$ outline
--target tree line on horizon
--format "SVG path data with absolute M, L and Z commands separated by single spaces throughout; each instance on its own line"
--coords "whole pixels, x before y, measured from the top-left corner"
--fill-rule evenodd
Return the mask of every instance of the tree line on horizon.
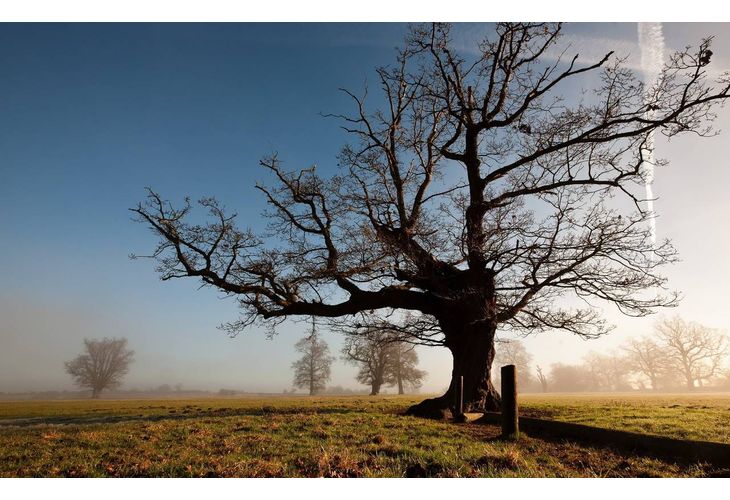
M 498 344 L 494 368 L 512 363 L 517 367 L 520 390 L 528 392 L 587 392 L 643 390 L 652 391 L 693 391 L 701 388 L 730 389 L 730 367 L 724 365 L 730 347 L 727 336 L 718 330 L 675 316 L 660 320 L 655 325 L 652 334 L 629 338 L 619 349 L 605 353 L 592 351 L 577 364 L 553 363 L 547 371 L 539 365 L 532 366 L 532 357 L 520 340 L 503 341 Z
M 528 392 L 628 391 L 635 390 L 668 391 L 692 391 L 699 388 L 730 389 L 730 368 L 724 364 L 730 349 L 728 338 L 722 331 L 677 316 L 658 320 L 651 335 L 628 338 L 619 349 L 607 353 L 591 352 L 578 364 L 553 363 L 547 372 L 539 365 L 532 366 L 533 357 L 520 340 L 503 340 L 499 342 L 495 357 L 495 381 L 499 387 L 499 367 L 510 364 L 517 366 L 520 391 Z M 384 386 L 397 387 L 399 394 L 418 390 L 427 373 L 417 368 L 418 357 L 413 345 L 385 330 L 372 326 L 357 325 L 344 331 L 346 339 L 341 351 L 342 360 L 359 368 L 355 380 L 370 388 L 370 395 L 379 395 Z M 98 398 L 104 390 L 118 387 L 133 360 L 134 352 L 127 348 L 127 339 L 105 338 L 100 340 L 84 339 L 85 352 L 65 364 L 66 371 L 79 387 L 91 389 L 93 398 Z M 310 395 L 347 392 L 356 393 L 362 392 L 326 386 L 331 376 L 331 364 L 335 360 L 313 321 L 311 332 L 296 343 L 295 349 L 303 355 L 291 365 L 294 370 L 293 387 L 308 390 Z
M 416 390 L 420 388 L 427 372 L 417 368 L 418 358 L 414 345 L 405 342 L 386 331 L 372 327 L 363 327 L 359 326 L 345 330 L 346 339 L 341 351 L 341 359 L 347 363 L 358 367 L 356 378 L 358 382 L 370 387 L 370 395 L 379 395 L 384 386 L 397 387 L 399 394 L 405 394 L 407 390 Z M 303 355 L 291 365 L 294 370 L 293 387 L 308 390 L 310 395 L 322 394 L 326 390 L 331 374 L 331 364 L 337 358 L 330 355 L 327 343 L 320 336 L 313 320 L 311 333 L 297 342 L 294 348 Z

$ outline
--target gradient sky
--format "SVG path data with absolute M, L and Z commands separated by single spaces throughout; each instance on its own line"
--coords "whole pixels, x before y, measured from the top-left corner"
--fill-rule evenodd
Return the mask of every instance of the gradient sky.
M 236 305 L 211 289 L 199 290 L 195 280 L 160 282 L 150 261 L 128 259 L 129 253 L 148 253 L 157 239 L 143 226 L 132 222 L 127 210 L 143 198 L 146 185 L 175 200 L 213 195 L 239 214 L 240 223 L 261 230 L 262 197 L 252 186 L 264 177 L 257 160 L 275 150 L 291 169 L 317 163 L 319 173 L 335 172 L 335 156 L 346 138 L 336 122 L 319 114 L 349 112 L 349 101 L 336 89 L 343 87 L 357 91 L 374 78 L 374 67 L 390 63 L 407 27 L 389 24 L 0 24 L 0 391 L 71 389 L 71 381 L 63 372 L 63 362 L 79 352 L 83 337 L 126 336 L 137 355 L 125 388 L 181 383 L 184 387 L 216 390 L 220 388 L 278 392 L 291 386 L 291 362 L 297 357 L 293 347 L 307 326 L 289 321 L 272 341 L 254 329 L 232 340 L 215 327 L 237 317 Z M 671 286 L 685 294 L 680 308 L 665 312 L 730 330 L 730 297 L 726 285 L 730 276 L 730 200 L 726 192 L 730 183 L 730 111 L 721 109 L 716 127 L 727 131 L 712 140 L 692 137 L 657 142 L 657 156 L 671 160 L 670 167 L 657 170 L 655 184 L 658 238 L 671 237 L 684 260 L 667 271 Z M 608 312 L 617 329 L 605 338 L 587 342 L 563 333 L 545 333 L 524 340 L 537 363 L 576 362 L 590 350 L 609 351 L 631 336 L 649 332 L 656 318 L 632 319 Z M 587 62 L 612 49 L 629 56 L 628 65 L 638 66 L 639 51 L 636 24 L 573 24 L 565 27 L 566 38 Z M 730 25 L 670 23 L 663 27 L 668 50 L 695 44 L 704 36 L 715 34 L 713 70 L 729 69 Z M 419 348 L 423 368 L 430 373 L 423 390 L 439 391 L 449 383 L 451 357 L 445 349 Z M 355 387 L 355 368 L 336 362 L 331 384 Z M 489 29 L 489 25 L 458 25 L 457 32 L 465 45 Z M 342 340 L 335 333 L 324 334 L 336 355 Z

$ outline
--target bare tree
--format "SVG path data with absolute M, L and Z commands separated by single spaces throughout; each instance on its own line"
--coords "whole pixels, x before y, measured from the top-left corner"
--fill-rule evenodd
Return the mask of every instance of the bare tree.
M 583 364 L 586 370 L 590 375 L 590 390 L 603 391 L 613 391 L 628 390 L 631 388 L 627 379 L 630 369 L 626 359 L 615 352 L 604 354 L 593 352 L 584 357 Z
M 271 236 L 236 229 L 233 216 L 211 197 L 199 201 L 212 217 L 207 225 L 189 222 L 190 200 L 177 208 L 154 191 L 132 211 L 161 238 L 153 253 L 163 280 L 190 276 L 237 298 L 243 312 L 239 321 L 225 326 L 234 334 L 262 318 L 274 323 L 298 315 L 353 319 L 399 311 L 413 311 L 412 319 L 437 324 L 439 333 L 427 336 L 425 344 L 446 346 L 453 355 L 452 383 L 445 394 L 410 408 L 410 414 L 442 416 L 453 400 L 456 378 L 463 375 L 466 412 L 499 408 L 499 397 L 490 380 L 496 329 L 537 332 L 548 329 L 563 329 L 588 339 L 611 330 L 594 304 L 573 308 L 565 298 L 602 301 L 631 316 L 643 316 L 676 303 L 676 294 L 666 293 L 662 267 L 677 258 L 669 241 L 654 244 L 650 223 L 654 216 L 642 195 L 654 133 L 712 135 L 713 108 L 730 95 L 730 75 L 721 75 L 714 84 L 706 79 L 710 39 L 671 56 L 655 85 L 646 86 L 611 52 L 593 63 L 581 64 L 576 56 L 553 58 L 560 50 L 560 24 L 501 22 L 487 39 L 464 51 L 454 45 L 448 24 L 413 27 L 393 66 L 376 69 L 385 107 L 370 112 L 365 97 L 345 90 L 352 99 L 354 113 L 338 117 L 354 140 L 343 148 L 338 160 L 343 173 L 325 180 L 312 167 L 289 173 L 275 154 L 260 162 L 275 180 L 273 186 L 257 185 L 271 207 Z M 566 101 L 559 92 L 593 73 L 600 83 L 582 98 Z M 423 338 L 418 329 L 401 322 L 397 328 L 413 334 L 413 343 Z M 662 293 L 641 294 L 647 287 Z
M 414 345 L 400 341 L 396 341 L 391 344 L 391 362 L 389 366 L 389 382 L 398 387 L 398 394 L 405 394 L 406 389 L 416 390 L 420 388 L 422 384 L 422 380 L 426 377 L 427 372 L 417 368 L 418 362 L 418 357 Z
M 560 392 L 580 392 L 590 390 L 591 386 L 591 374 L 584 365 L 568 365 L 560 363 L 551 364 L 550 380 L 551 391 Z
M 105 338 L 101 340 L 84 339 L 85 352 L 72 360 L 65 363 L 65 371 L 71 375 L 78 386 L 92 390 L 92 398 L 98 398 L 103 390 L 115 388 L 120 385 L 123 377 L 128 373 L 129 366 L 133 360 L 134 351 L 127 349 L 127 339 Z
M 320 338 L 316 327 L 316 323 L 312 320 L 312 330 L 310 335 L 298 341 L 295 346 L 296 350 L 302 354 L 301 358 L 292 364 L 295 373 L 293 385 L 298 388 L 308 389 L 310 395 L 314 395 L 324 390 L 331 376 L 331 363 L 335 358 L 329 355 L 329 348 L 326 342 Z
M 342 348 L 343 358 L 347 361 L 358 366 L 359 370 L 356 376 L 357 382 L 371 386 L 371 395 L 378 395 L 383 385 L 390 381 L 390 368 L 393 362 L 394 351 L 392 342 L 386 331 L 370 328 L 363 333 L 348 335 Z
M 539 364 L 536 368 L 538 381 L 539 381 L 542 392 L 544 393 L 548 392 L 548 381 L 547 377 L 543 372 Z
M 528 386 L 532 381 L 531 365 L 532 357 L 527 351 L 523 343 L 518 340 L 504 340 L 497 342 L 494 362 L 497 368 L 511 364 L 516 366 L 519 382 L 522 387 Z
M 688 390 L 694 390 L 697 385 L 702 386 L 702 382 L 708 380 L 719 372 L 723 358 L 727 354 L 728 344 L 727 338 L 718 331 L 694 322 L 687 322 L 676 316 L 658 322 L 655 326 L 655 333 L 664 351 L 668 361 L 675 370 L 682 374 Z
M 357 381 L 371 386 L 371 395 L 378 395 L 383 384 L 398 387 L 398 394 L 404 394 L 406 388 L 419 389 L 427 372 L 417 369 L 418 357 L 413 344 L 400 340 L 399 332 L 389 324 L 379 326 L 369 326 L 357 325 L 348 331 L 347 337 L 343 349 L 343 355 L 345 359 L 358 365 L 360 369 L 357 375 Z
M 668 369 L 668 357 L 666 353 L 653 339 L 647 337 L 643 337 L 639 339 L 630 338 L 622 348 L 626 353 L 626 357 L 629 368 L 647 378 L 651 385 L 652 390 L 658 390 L 660 382 L 664 377 Z

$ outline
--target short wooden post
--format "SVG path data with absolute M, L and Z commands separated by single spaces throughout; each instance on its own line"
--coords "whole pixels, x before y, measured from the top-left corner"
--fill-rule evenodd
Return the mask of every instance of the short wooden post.
M 512 438 L 517 438 L 519 434 L 517 396 L 517 376 L 515 364 L 501 367 L 501 387 L 502 409 L 502 433 L 503 437 Z

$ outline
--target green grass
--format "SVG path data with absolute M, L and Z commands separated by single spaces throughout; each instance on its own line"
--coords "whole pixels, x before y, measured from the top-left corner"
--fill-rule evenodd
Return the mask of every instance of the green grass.
M 530 394 L 522 395 L 520 401 L 520 413 L 525 416 L 532 416 L 613 429 L 666 436 L 674 438 L 710 441 L 730 443 L 730 393 L 714 394 L 546 394 L 542 395 Z
M 289 397 L 176 400 L 118 400 L 31 402 L 0 402 L 0 476 L 123 477 L 149 476 L 156 477 L 319 477 L 544 477 L 701 476 L 718 472 L 702 464 L 677 464 L 564 442 L 547 441 L 525 436 L 516 441 L 501 441 L 497 426 L 478 424 L 455 424 L 401 416 L 403 409 L 422 398 L 404 397 L 354 397 Z M 525 403 L 526 407 L 547 408 L 545 401 L 538 398 Z M 569 408 L 569 398 L 557 407 Z

